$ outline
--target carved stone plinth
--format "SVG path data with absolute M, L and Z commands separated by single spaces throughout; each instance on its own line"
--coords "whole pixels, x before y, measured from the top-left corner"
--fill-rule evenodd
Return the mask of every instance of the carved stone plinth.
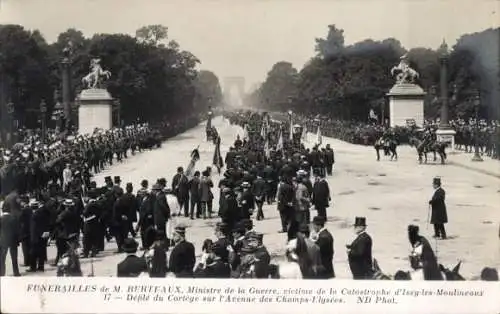
M 424 121 L 424 98 L 426 94 L 421 87 L 415 84 L 397 84 L 386 94 L 389 98 L 390 116 L 390 127 L 401 126 L 407 126 L 408 122 L 414 123 L 418 126 L 422 126 Z
M 448 143 L 448 147 L 453 153 L 455 150 L 455 138 L 456 132 L 452 129 L 438 129 L 436 132 L 437 141 L 442 142 L 444 142 Z
M 78 110 L 79 132 L 81 134 L 91 134 L 97 128 L 108 130 L 112 128 L 112 105 L 113 99 L 106 89 L 85 89 L 78 96 L 79 106 Z

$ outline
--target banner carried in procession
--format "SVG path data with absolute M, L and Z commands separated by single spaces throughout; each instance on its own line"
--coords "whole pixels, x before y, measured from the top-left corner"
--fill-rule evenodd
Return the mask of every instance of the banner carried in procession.
M 299 280 L 227 280 L 207 279 L 151 278 L 81 277 L 3 277 L 1 281 L 1 313 L 185 313 L 287 313 L 382 313 L 386 314 L 417 313 L 499 313 L 500 307 L 498 300 L 500 293 L 500 284 L 496 282 L 472 281 L 407 281 Z

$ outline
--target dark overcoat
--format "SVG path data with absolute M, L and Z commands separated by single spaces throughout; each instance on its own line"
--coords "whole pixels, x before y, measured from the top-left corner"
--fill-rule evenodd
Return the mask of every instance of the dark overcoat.
M 445 190 L 440 187 L 436 189 L 429 203 L 431 206 L 432 211 L 431 214 L 431 219 L 430 224 L 443 224 L 448 222 L 447 211 L 445 203 Z

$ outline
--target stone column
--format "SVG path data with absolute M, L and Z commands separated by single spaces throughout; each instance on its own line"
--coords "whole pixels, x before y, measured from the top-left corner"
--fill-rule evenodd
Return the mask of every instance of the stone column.
M 455 147 L 455 142 L 454 137 L 456 133 L 449 125 L 448 93 L 448 64 L 449 54 L 448 47 L 444 39 L 438 51 L 440 55 L 440 63 L 441 67 L 440 72 L 440 114 L 440 123 L 439 128 L 436 132 L 437 137 L 438 141 L 443 142 L 447 142 L 452 152 L 454 151 Z

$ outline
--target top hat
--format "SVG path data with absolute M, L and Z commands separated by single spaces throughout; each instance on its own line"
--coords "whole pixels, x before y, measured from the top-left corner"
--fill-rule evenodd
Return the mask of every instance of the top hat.
M 121 181 L 121 180 L 120 176 L 115 176 L 114 179 L 115 184 L 116 183 L 120 183 Z
M 439 177 L 434 177 L 433 180 L 433 184 L 437 185 L 441 185 L 441 178 Z
M 111 176 L 107 176 L 104 178 L 105 182 L 109 182 L 112 181 Z
M 122 248 L 125 253 L 135 253 L 137 252 L 138 244 L 136 240 L 132 238 L 126 238 L 123 243 Z
M 408 225 L 408 232 L 412 234 L 418 234 L 419 232 L 419 227 L 415 225 Z
M 154 191 L 158 191 L 162 190 L 162 188 L 160 184 L 155 184 L 152 186 L 152 190 Z
M 326 219 L 322 216 L 315 216 L 313 219 L 312 223 L 316 225 L 323 226 L 324 226 L 324 225 L 326 221 Z
M 162 178 L 158 179 L 157 183 L 163 186 L 166 186 L 167 184 L 167 180 L 165 178 Z
M 366 218 L 364 217 L 356 217 L 355 220 L 354 226 L 357 227 L 364 227 L 368 226 L 366 224 Z
M 126 185 L 126 188 L 132 188 L 133 186 L 134 185 L 130 182 L 129 181 Z
M 209 172 L 206 170 L 202 172 L 203 177 L 204 176 L 207 177 L 209 176 Z
M 143 187 L 147 187 L 149 183 L 147 179 L 146 181 L 145 179 L 141 181 L 141 186 Z

